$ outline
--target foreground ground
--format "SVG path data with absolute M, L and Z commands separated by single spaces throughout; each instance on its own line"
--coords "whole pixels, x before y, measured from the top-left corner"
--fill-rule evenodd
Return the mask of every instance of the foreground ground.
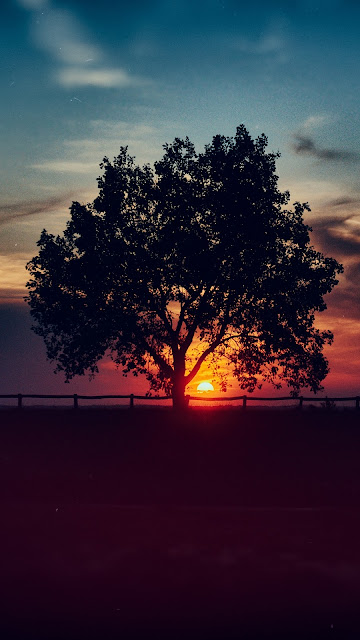
M 0 600 L 0 630 L 2 638 L 99 638 L 156 637 L 267 638 L 358 638 L 360 634 L 360 476 L 359 472 L 360 418 L 356 412 L 288 411 L 197 410 L 177 419 L 168 410 L 28 410 L 1 411 L 0 450 L 1 463 Z

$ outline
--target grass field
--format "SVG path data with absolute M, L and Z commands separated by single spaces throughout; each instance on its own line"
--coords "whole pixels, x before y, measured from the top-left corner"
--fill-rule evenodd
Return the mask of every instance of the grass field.
M 176 418 L 169 409 L 122 409 L 44 409 L 4 410 L 0 411 L 1 505 L 1 638 L 125 638 L 130 637 L 203 638 L 356 638 L 360 637 L 360 415 L 354 411 L 310 411 L 215 409 L 197 409 Z

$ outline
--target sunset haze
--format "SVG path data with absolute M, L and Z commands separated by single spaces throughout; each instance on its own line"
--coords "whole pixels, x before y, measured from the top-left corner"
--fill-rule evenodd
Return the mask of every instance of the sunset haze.
M 304 221 L 312 227 L 311 243 L 320 251 L 345 265 L 335 290 L 326 297 L 327 310 L 318 315 L 316 326 L 334 332 L 334 343 L 325 350 L 331 369 L 324 383 L 326 395 L 358 395 L 360 363 L 360 309 L 359 298 L 360 250 L 359 178 L 360 154 L 359 85 L 360 47 L 358 31 L 360 8 L 357 2 L 334 0 L 284 2 L 279 1 L 244 3 L 235 0 L 125 3 L 46 0 L 6 0 L 2 11 L 1 34 L 2 64 L 0 72 L 3 91 L 0 107 L 2 139 L 2 162 L 0 200 L 0 306 L 1 328 L 0 367 L 2 393 L 145 393 L 149 387 L 143 378 L 122 377 L 110 360 L 101 361 L 99 374 L 92 382 L 85 376 L 73 379 L 67 386 L 46 359 L 44 343 L 32 332 L 28 306 L 23 300 L 28 275 L 24 266 L 39 251 L 36 244 L 43 228 L 56 235 L 64 230 L 72 201 L 91 202 L 97 195 L 97 177 L 102 173 L 99 164 L 104 156 L 114 157 L 124 144 L 139 165 L 161 159 L 164 143 L 188 136 L 200 152 L 216 133 L 231 136 L 242 122 L 254 138 L 265 132 L 269 151 L 282 153 L 276 164 L 280 190 L 291 192 L 290 202 L 308 202 L 311 209 Z M 199 383 L 210 380 L 205 366 L 188 390 L 194 394 Z M 235 381 L 227 394 L 240 393 Z

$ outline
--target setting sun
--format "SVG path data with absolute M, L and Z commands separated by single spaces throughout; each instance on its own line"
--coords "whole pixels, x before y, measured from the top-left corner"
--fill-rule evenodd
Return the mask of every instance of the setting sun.
M 208 382 L 201 382 L 197 387 L 197 391 L 200 392 L 214 391 L 214 388 L 212 384 Z

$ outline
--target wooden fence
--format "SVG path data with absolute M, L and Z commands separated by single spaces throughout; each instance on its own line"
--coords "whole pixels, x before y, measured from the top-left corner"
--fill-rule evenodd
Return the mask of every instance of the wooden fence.
M 277 402 L 290 401 L 297 404 L 299 409 L 303 408 L 304 403 L 322 402 L 325 408 L 331 408 L 335 402 L 355 402 L 355 406 L 356 410 L 360 410 L 360 396 L 346 397 L 306 397 L 302 396 L 296 397 L 289 396 L 283 397 L 273 397 L 251 396 L 243 395 L 239 396 L 205 397 L 204 395 L 194 396 L 187 395 L 186 398 L 188 402 L 193 401 L 218 402 L 224 402 L 241 401 L 242 410 L 246 410 L 248 402 L 256 401 L 261 402 Z M 129 399 L 129 406 L 132 410 L 135 405 L 135 400 L 144 400 L 152 402 L 171 400 L 171 396 L 147 396 L 131 394 L 129 395 L 91 395 L 69 394 L 56 395 L 34 394 L 7 394 L 0 395 L 0 399 L 16 399 L 18 409 L 23 409 L 23 399 L 29 398 L 36 399 L 71 399 L 73 402 L 73 409 L 79 409 L 79 400 L 125 399 Z

